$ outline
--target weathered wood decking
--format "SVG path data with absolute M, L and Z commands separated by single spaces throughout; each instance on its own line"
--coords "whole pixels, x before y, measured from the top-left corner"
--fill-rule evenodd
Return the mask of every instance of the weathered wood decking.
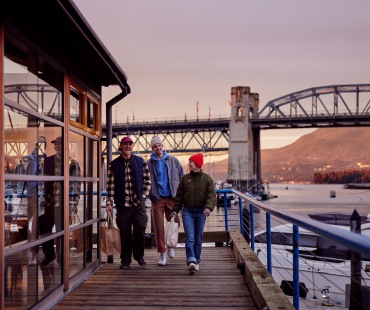
M 98 309 L 197 309 L 247 309 L 251 310 L 258 309 L 243 276 L 239 272 L 234 254 L 230 247 L 203 247 L 202 262 L 199 270 L 193 275 L 189 275 L 185 261 L 185 249 L 182 247 L 175 250 L 176 257 L 172 260 L 168 259 L 168 264 L 164 267 L 157 266 L 158 254 L 155 249 L 145 249 L 145 258 L 148 267 L 142 268 L 134 261 L 128 270 L 119 270 L 120 261 L 117 255 L 114 264 L 105 264 L 58 304 L 53 309 Z

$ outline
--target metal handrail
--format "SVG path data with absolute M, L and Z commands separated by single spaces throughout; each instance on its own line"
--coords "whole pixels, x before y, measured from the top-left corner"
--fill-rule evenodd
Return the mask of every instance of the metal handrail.
M 227 205 L 227 194 L 235 194 L 239 199 L 239 213 L 241 218 L 243 217 L 242 208 L 242 202 L 245 201 L 249 204 L 249 211 L 250 219 L 249 223 L 250 241 L 250 246 L 254 252 L 254 208 L 256 207 L 266 213 L 267 250 L 267 268 L 270 274 L 272 269 L 271 248 L 271 225 L 270 216 L 273 215 L 278 218 L 293 224 L 293 306 L 299 310 L 299 249 L 299 226 L 317 234 L 326 237 L 346 246 L 354 252 L 367 254 L 370 257 L 370 238 L 365 236 L 341 229 L 292 212 L 282 210 L 268 205 L 252 198 L 234 189 L 217 189 L 216 193 L 224 195 L 225 230 L 228 230 Z M 241 219 L 240 230 L 241 234 L 245 237 L 244 229 Z

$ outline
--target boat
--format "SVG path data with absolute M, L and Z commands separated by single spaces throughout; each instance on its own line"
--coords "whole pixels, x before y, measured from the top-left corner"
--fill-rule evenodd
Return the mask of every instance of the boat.
M 263 198 L 259 195 L 252 194 L 248 192 L 246 192 L 245 195 L 249 197 L 258 201 L 261 201 L 262 199 Z
M 342 186 L 346 189 L 370 189 L 370 183 L 347 183 Z
M 309 217 L 313 219 L 327 224 L 343 226 L 350 226 L 350 219 L 352 215 L 353 214 L 345 213 L 339 213 L 333 212 L 331 213 L 320 213 L 308 214 Z M 370 218 L 367 216 L 359 215 L 360 217 L 361 224 L 369 223 L 370 222 Z
M 217 206 L 224 206 L 224 202 L 225 196 L 226 194 L 226 203 L 229 208 L 235 201 L 235 195 L 232 193 L 225 193 L 227 194 L 221 193 L 217 193 Z M 218 181 L 217 181 L 215 185 L 216 190 L 219 189 L 232 189 L 232 184 L 226 182 Z
M 258 182 L 257 182 L 251 186 L 251 190 L 249 191 L 248 192 L 253 195 L 258 196 L 262 199 L 259 200 L 267 200 L 271 199 L 275 197 L 274 195 L 270 193 L 269 187 L 269 183 L 267 182 L 263 183 L 262 180 Z
M 322 297 L 323 293 L 330 293 L 330 303 L 337 306 L 345 306 L 348 302 L 348 297 L 345 296 L 350 284 L 351 266 L 350 253 L 347 248 L 330 239 L 316 234 L 300 227 L 299 232 L 299 240 L 300 244 L 299 253 L 300 287 L 299 294 L 301 298 L 312 299 L 316 300 Z M 293 291 L 292 287 L 293 273 L 293 244 L 292 223 L 271 228 L 271 235 L 272 245 L 271 249 L 272 263 L 272 274 L 275 280 L 280 286 L 286 295 L 292 296 Z M 256 254 L 262 263 L 267 266 L 266 230 L 255 234 L 255 250 Z M 370 286 L 370 257 L 362 256 L 362 278 L 361 282 L 362 286 L 366 288 Z M 363 234 L 370 237 L 370 223 L 366 223 L 361 226 Z M 342 225 L 336 225 L 336 227 L 349 231 L 351 227 Z M 367 292 L 370 294 L 370 288 Z

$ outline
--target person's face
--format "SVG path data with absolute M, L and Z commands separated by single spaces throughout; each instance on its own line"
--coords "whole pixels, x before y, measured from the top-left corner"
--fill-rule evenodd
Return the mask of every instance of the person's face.
M 133 143 L 131 142 L 126 142 L 122 144 L 121 145 L 121 152 L 122 152 L 124 156 L 129 156 L 131 154 L 132 150 Z
M 189 165 L 189 170 L 192 171 L 197 171 L 198 169 L 198 168 L 194 162 L 190 160 L 189 159 L 188 167 Z
M 21 163 L 23 166 L 23 167 L 27 167 L 28 165 L 28 159 L 23 159 L 22 158 Z
M 58 155 L 60 155 L 62 151 L 62 149 L 61 142 L 56 141 L 56 142 L 53 143 L 54 145 L 55 154 Z
M 161 157 L 163 153 L 163 145 L 159 143 L 158 143 L 154 145 L 153 145 L 152 149 L 154 153 L 157 157 Z

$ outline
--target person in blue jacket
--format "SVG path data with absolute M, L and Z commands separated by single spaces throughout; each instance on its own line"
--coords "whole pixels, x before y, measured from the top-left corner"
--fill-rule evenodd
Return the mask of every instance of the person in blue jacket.
M 165 266 L 167 262 L 165 238 L 164 225 L 164 215 L 168 223 L 171 219 L 171 215 L 177 190 L 181 177 L 184 175 L 183 168 L 178 159 L 168 154 L 163 148 L 163 143 L 159 136 L 154 136 L 151 140 L 151 147 L 153 151 L 148 162 L 147 160 L 151 178 L 151 188 L 149 196 L 151 201 L 151 208 L 153 220 L 157 251 L 159 254 L 158 266 Z M 170 259 L 173 259 L 175 255 L 173 247 L 167 247 L 167 254 Z M 174 219 L 176 223 L 181 224 L 178 215 Z

